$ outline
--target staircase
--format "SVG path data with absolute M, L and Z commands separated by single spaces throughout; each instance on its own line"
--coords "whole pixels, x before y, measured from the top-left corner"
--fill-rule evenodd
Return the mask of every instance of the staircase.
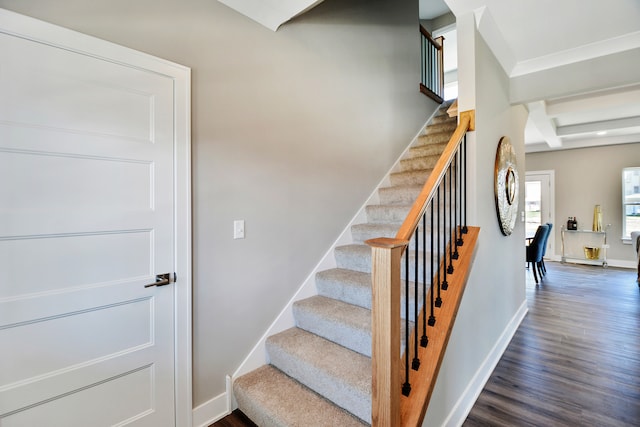
M 319 272 L 316 276 L 317 295 L 296 302 L 292 308 L 296 326 L 267 338 L 266 347 L 270 363 L 235 380 L 233 388 L 239 409 L 260 426 L 362 426 L 371 423 L 371 382 L 372 378 L 371 355 L 371 248 L 364 244 L 365 240 L 378 237 L 394 237 L 456 127 L 456 118 L 449 118 L 446 112 L 450 101 L 441 106 L 437 114 L 400 163 L 397 171 L 390 175 L 391 186 L 378 189 L 380 204 L 366 207 L 367 223 L 353 225 L 351 230 L 353 243 L 335 248 L 334 252 L 337 268 Z

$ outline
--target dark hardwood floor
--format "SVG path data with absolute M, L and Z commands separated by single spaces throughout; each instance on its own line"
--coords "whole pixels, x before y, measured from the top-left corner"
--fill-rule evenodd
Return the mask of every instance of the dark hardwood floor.
M 547 276 L 536 286 L 531 273 L 527 273 L 527 296 L 529 311 L 483 390 L 464 424 L 465 427 L 488 426 L 640 426 L 640 293 L 633 270 L 547 262 Z M 210 427 L 255 427 L 237 411 L 215 423 Z
M 237 409 L 227 416 L 211 425 L 210 427 L 256 427 L 256 425 L 244 414 L 239 410 Z
M 527 296 L 529 311 L 479 397 L 465 423 L 465 427 L 482 426 L 640 426 L 640 294 L 633 270 L 546 262 L 548 273 L 537 287 L 528 273 Z

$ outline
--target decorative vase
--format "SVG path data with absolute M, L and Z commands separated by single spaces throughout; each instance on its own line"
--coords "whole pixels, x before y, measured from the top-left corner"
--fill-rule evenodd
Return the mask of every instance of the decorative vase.
M 594 211 L 592 232 L 593 231 L 602 231 L 602 214 L 600 205 L 595 205 Z

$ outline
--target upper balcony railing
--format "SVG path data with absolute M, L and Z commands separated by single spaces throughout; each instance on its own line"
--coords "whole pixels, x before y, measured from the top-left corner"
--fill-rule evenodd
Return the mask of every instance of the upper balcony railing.
M 441 36 L 434 39 L 428 31 L 422 25 L 420 26 L 421 40 L 421 76 L 420 91 L 440 104 L 444 101 L 444 62 L 443 57 L 444 37 Z

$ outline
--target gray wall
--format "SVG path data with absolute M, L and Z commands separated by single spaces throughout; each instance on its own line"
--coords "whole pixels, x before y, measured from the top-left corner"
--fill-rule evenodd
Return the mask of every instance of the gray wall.
M 528 171 L 555 170 L 555 220 L 557 224 L 555 228 L 555 253 L 561 255 L 560 225 L 565 224 L 569 216 L 577 217 L 579 229 L 591 229 L 592 225 L 594 206 L 600 203 L 603 215 L 603 224 L 611 224 L 608 235 L 609 250 L 607 255 L 609 259 L 628 261 L 635 261 L 635 255 L 630 246 L 622 244 L 622 199 L 622 169 L 626 167 L 640 166 L 640 143 L 587 148 L 548 152 L 530 153 L 526 155 L 526 167 Z
M 475 400 L 474 391 L 466 389 L 474 380 L 477 373 L 489 368 L 483 365 L 499 340 L 525 302 L 525 268 L 524 224 L 518 219 L 513 233 L 508 237 L 502 235 L 498 224 L 494 198 L 494 168 L 497 145 L 502 136 L 508 136 L 516 152 L 520 178 L 519 205 L 522 211 L 524 204 L 524 129 L 528 113 L 522 106 L 512 107 L 509 100 L 509 79 L 476 29 L 473 19 L 468 17 L 458 17 L 458 52 L 462 44 L 466 44 L 468 55 L 462 58 L 466 72 L 461 77 L 466 78 L 471 70 L 476 82 L 461 82 L 460 102 L 466 104 L 473 103 L 476 111 L 476 125 L 475 140 L 471 146 L 472 172 L 469 179 L 475 199 L 469 222 L 481 228 L 475 259 L 432 398 L 423 426 L 437 426 L 456 422 L 446 418 L 453 413 L 463 417 L 465 408 Z
M 273 33 L 214 0 L 61 0 L 57 1 L 0 0 L 0 6 L 192 67 L 194 314 L 194 403 L 195 407 L 225 391 L 225 374 L 233 373 L 261 336 L 429 116 L 436 106 L 418 92 L 419 74 L 418 2 L 386 0 L 329 0 Z M 246 220 L 246 240 L 232 240 L 233 219 Z

